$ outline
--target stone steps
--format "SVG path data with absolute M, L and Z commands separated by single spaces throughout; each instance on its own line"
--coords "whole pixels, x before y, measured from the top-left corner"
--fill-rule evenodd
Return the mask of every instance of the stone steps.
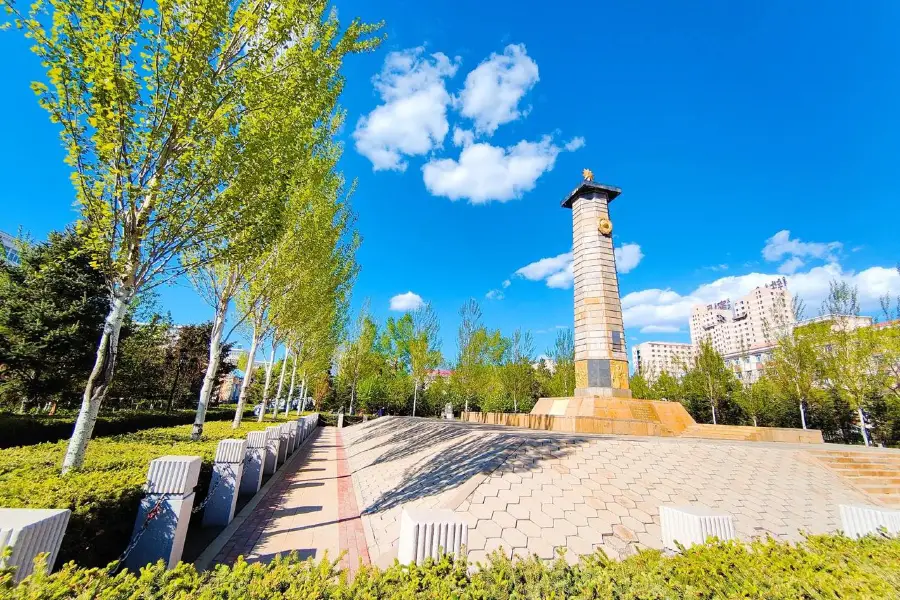
M 845 480 L 887 506 L 900 508 L 900 454 L 870 450 L 816 450 L 808 452 L 821 463 Z

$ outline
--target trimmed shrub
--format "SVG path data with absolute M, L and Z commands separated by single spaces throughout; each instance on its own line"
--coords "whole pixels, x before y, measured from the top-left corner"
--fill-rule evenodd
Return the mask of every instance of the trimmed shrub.
M 297 599 L 332 598 L 345 600 L 404 599 L 452 600 L 575 599 L 619 599 L 702 600 L 724 598 L 779 600 L 833 598 L 856 599 L 896 599 L 900 594 L 900 540 L 872 537 L 856 540 L 835 536 L 815 536 L 796 546 L 771 540 L 745 544 L 729 542 L 696 547 L 671 558 L 656 551 L 644 551 L 621 562 L 608 560 L 599 552 L 572 566 L 562 558 L 550 563 L 534 558 L 510 560 L 496 553 L 479 569 L 468 569 L 466 563 L 447 558 L 418 567 L 362 568 L 351 583 L 332 561 L 299 561 L 296 557 L 276 558 L 273 562 L 248 564 L 242 560 L 198 575 L 192 565 L 182 564 L 168 572 L 161 562 L 142 569 L 139 574 L 123 572 L 111 577 L 105 569 L 85 570 L 70 564 L 51 576 L 39 571 L 15 587 L 0 574 L 0 600 L 14 600 L 102 598 L 109 600 L 140 598 Z
M 0 449 L 57 441 L 67 439 L 71 436 L 77 414 L 66 414 L 55 416 L 0 413 Z M 135 411 L 125 410 L 98 416 L 93 433 L 94 438 L 125 434 L 151 428 L 166 427 L 192 423 L 195 415 L 195 410 L 180 410 L 169 413 L 161 411 Z M 232 420 L 236 406 L 225 406 L 212 407 L 207 411 L 206 422 Z
M 320 416 L 318 424 L 320 426 L 337 426 L 337 415 L 332 413 L 320 413 Z M 345 427 L 358 424 L 363 422 L 363 415 L 360 414 L 350 415 L 345 414 L 343 423 Z M 368 415 L 368 420 L 370 421 L 377 418 L 377 415 Z
M 191 425 L 143 430 L 135 433 L 92 440 L 88 448 L 84 468 L 62 477 L 59 470 L 68 442 L 46 443 L 0 450 L 0 506 L 10 508 L 67 508 L 73 511 L 59 555 L 59 564 L 72 560 L 83 566 L 102 566 L 117 558 L 124 549 L 130 538 L 149 464 L 152 459 L 168 454 L 200 456 L 204 460 L 197 497 L 204 499 L 211 475 L 211 467 L 218 442 L 223 439 L 245 437 L 248 432 L 272 425 L 271 420 L 260 423 L 247 419 L 238 430 L 232 430 L 230 422 L 214 422 L 205 424 L 203 439 L 197 442 L 189 441 Z

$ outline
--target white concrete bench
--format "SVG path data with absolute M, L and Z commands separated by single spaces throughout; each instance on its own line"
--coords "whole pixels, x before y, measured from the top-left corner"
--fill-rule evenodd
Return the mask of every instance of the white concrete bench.
M 722 541 L 735 539 L 734 519 L 729 513 L 702 505 L 667 506 L 660 506 L 660 512 L 663 548 L 670 550 L 677 550 L 676 541 L 685 547 L 705 543 L 709 537 L 715 537 Z
M 844 534 L 853 538 L 863 537 L 870 534 L 877 534 L 883 528 L 889 535 L 900 535 L 900 510 L 893 510 L 867 505 L 840 505 L 839 510 Z
M 422 564 L 426 558 L 439 559 L 442 554 L 450 554 L 459 557 L 468 540 L 468 524 L 453 511 L 448 509 L 404 509 L 401 516 L 400 533 L 398 549 L 398 559 L 401 564 L 407 565 L 413 563 Z
M 19 582 L 33 572 L 33 562 L 39 553 L 47 553 L 47 568 L 49 572 L 53 569 L 70 516 L 71 511 L 64 509 L 36 509 L 0 508 L 0 567 L 16 567 L 13 582 Z M 3 550 L 11 546 L 11 554 L 8 559 L 3 559 Z

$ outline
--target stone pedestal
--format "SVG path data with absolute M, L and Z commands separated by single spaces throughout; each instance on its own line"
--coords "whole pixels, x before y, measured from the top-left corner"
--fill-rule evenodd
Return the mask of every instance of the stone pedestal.
M 209 500 L 205 507 L 202 522 L 204 527 L 211 526 L 227 526 L 233 518 L 242 477 L 247 446 L 247 441 L 238 439 L 221 440 L 217 447 L 210 488 L 210 495 Z
M 574 317 L 575 371 L 575 397 L 598 396 L 631 398 L 628 383 L 628 366 L 612 234 L 612 224 L 609 218 L 609 203 L 621 193 L 620 188 L 594 183 L 590 173 L 586 172 L 586 179 L 563 201 L 562 206 L 572 209 L 573 228 Z
M 676 542 L 685 547 L 705 543 L 710 536 L 723 541 L 734 539 L 735 535 L 734 521 L 732 516 L 726 512 L 698 504 L 681 506 L 660 506 L 662 542 L 664 549 L 677 550 Z
M 19 582 L 33 572 L 34 560 L 38 554 L 47 553 L 47 570 L 52 571 L 63 539 L 71 511 L 64 509 L 22 509 L 0 508 L 0 567 L 16 567 L 12 582 Z M 6 547 L 11 547 L 11 555 L 4 560 L 2 553 Z
M 247 446 L 245 452 L 244 466 L 239 491 L 240 494 L 254 494 L 260 489 L 265 465 L 267 441 L 267 435 L 265 431 L 256 431 L 248 433 L 247 438 Z
M 164 456 L 150 462 L 146 487 L 146 494 L 140 505 L 132 537 L 140 536 L 134 548 L 125 561 L 127 567 L 135 571 L 162 558 L 170 569 L 180 561 L 195 496 L 194 489 L 197 484 L 202 460 L 196 456 Z
M 281 441 L 280 428 L 276 426 L 266 427 L 265 431 L 267 436 L 266 455 L 264 466 L 264 474 L 268 475 L 273 473 L 277 470 Z
M 408 565 L 412 563 L 422 564 L 426 558 L 439 559 L 442 554 L 460 555 L 462 548 L 468 542 L 468 525 L 457 513 L 448 509 L 402 509 L 397 557 L 401 565 Z
M 893 510 L 867 505 L 840 505 L 839 509 L 842 523 L 842 530 L 847 537 L 857 538 L 869 535 L 877 535 L 881 529 L 891 535 L 900 535 L 900 510 Z

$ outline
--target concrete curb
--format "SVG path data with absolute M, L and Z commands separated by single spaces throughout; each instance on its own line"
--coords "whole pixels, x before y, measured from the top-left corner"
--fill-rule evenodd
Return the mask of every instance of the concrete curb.
M 289 468 L 302 457 L 306 458 L 309 452 L 305 452 L 310 441 L 318 437 L 321 433 L 321 428 L 316 428 L 315 432 L 308 436 L 289 459 L 278 469 L 234 518 L 232 522 L 214 539 L 193 563 L 198 572 L 203 572 L 210 568 L 213 561 L 218 554 L 267 494 L 273 486 L 284 478 Z

